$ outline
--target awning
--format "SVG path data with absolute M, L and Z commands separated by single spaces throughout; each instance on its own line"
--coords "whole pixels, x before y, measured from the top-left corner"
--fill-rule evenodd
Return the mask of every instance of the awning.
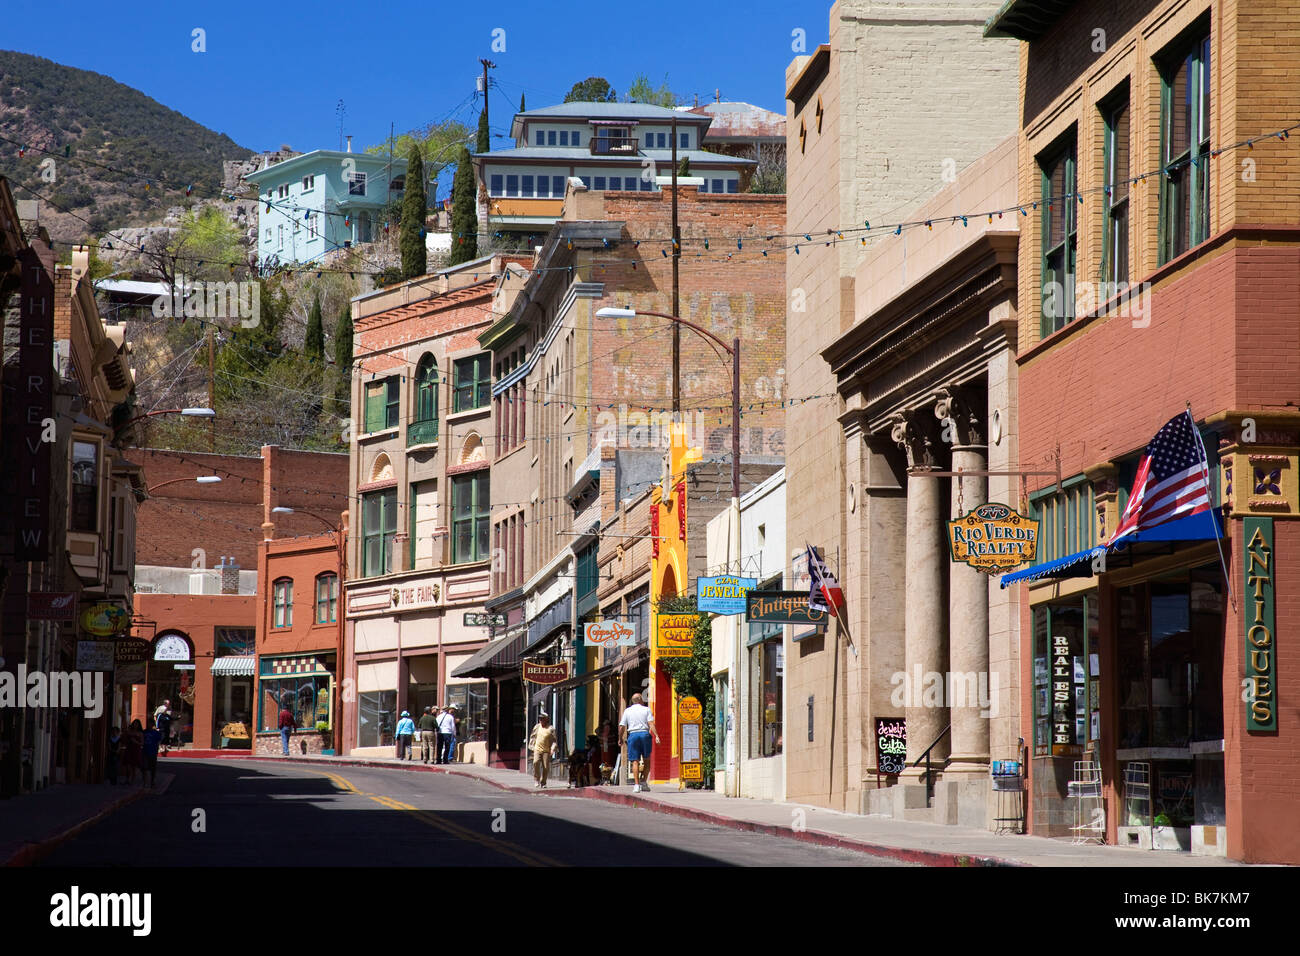
M 477 677 L 494 677 L 519 668 L 522 645 L 528 633 L 521 628 L 517 633 L 500 638 L 482 648 L 452 672 L 452 678 Z
M 543 643 L 552 638 L 558 629 L 571 623 L 573 602 L 570 592 L 565 594 L 551 604 L 528 625 L 528 639 L 524 649 L 524 653 L 531 653 L 537 650 Z
M 1105 554 L 1113 554 L 1141 542 L 1211 540 L 1223 536 L 1217 509 L 1207 511 L 1128 535 L 1114 544 L 1099 546 L 1036 565 L 1002 576 L 999 583 L 1003 589 L 1016 582 L 1045 578 L 1091 577 L 1093 557 Z
M 581 674 L 550 686 L 555 690 L 559 691 L 575 689 L 606 676 L 615 673 L 616 663 L 611 663 L 595 670 Z
M 210 672 L 212 676 L 237 677 L 250 677 L 256 674 L 256 656 L 249 656 L 227 656 L 216 658 L 213 661 Z

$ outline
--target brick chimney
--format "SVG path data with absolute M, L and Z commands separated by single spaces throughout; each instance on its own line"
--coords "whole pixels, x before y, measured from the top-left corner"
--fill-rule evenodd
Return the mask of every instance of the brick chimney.
M 233 557 L 223 557 L 220 567 L 221 594 L 226 595 L 240 594 L 239 579 L 240 567 Z

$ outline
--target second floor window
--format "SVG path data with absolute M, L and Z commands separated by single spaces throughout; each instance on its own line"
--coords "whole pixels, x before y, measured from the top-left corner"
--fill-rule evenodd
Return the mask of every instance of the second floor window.
M 287 577 L 274 582 L 273 589 L 273 627 L 280 628 L 292 627 L 293 607 L 293 581 Z
M 100 491 L 99 482 L 99 444 L 92 441 L 74 441 L 71 476 L 71 517 L 70 530 L 80 532 L 98 532 Z
M 365 432 L 372 432 L 397 427 L 399 420 L 399 406 L 400 398 L 398 377 L 394 377 L 377 382 L 368 383 L 366 387 L 365 406 Z
M 416 378 L 416 398 L 415 421 L 420 422 L 436 421 L 438 416 L 438 398 L 437 394 L 438 376 L 436 363 L 432 354 L 426 354 L 421 359 L 417 367 Z
M 338 587 L 338 575 L 331 573 L 327 573 L 317 576 L 316 581 L 316 623 L 337 623 Z
M 1077 244 L 1077 209 L 1076 152 L 1072 137 L 1070 142 L 1041 163 L 1042 226 L 1043 230 L 1042 255 L 1042 336 L 1047 337 L 1075 319 L 1075 288 Z
M 452 481 L 452 508 L 453 512 L 452 545 L 453 549 L 452 560 L 454 564 L 483 560 L 489 557 L 490 516 L 491 510 L 489 476 L 487 470 L 468 475 L 455 477 Z
M 491 386 L 489 355 L 485 353 L 479 355 L 457 360 L 453 366 L 454 376 L 454 413 L 480 408 L 489 405 Z
M 1165 172 L 1161 196 L 1161 262 L 1169 261 L 1209 237 L 1210 65 L 1210 41 L 1207 35 L 1194 42 L 1186 53 L 1166 69 L 1162 85 L 1162 156 Z
M 348 194 L 356 196 L 366 196 L 367 173 L 361 172 L 352 172 L 347 174 L 348 188 Z
M 1127 282 L 1129 273 L 1129 222 L 1130 132 L 1129 105 L 1126 97 L 1122 102 L 1113 105 L 1105 112 L 1105 173 L 1107 188 L 1104 194 L 1105 226 L 1103 256 L 1103 280 L 1112 283 Z
M 397 520 L 397 502 L 396 488 L 362 495 L 362 574 L 367 577 L 385 574 L 392 570 L 392 543 L 396 532 Z

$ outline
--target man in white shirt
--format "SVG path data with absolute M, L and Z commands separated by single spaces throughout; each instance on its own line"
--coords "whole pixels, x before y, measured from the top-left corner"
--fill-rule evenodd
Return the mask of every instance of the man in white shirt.
M 439 762 L 445 764 L 453 762 L 455 751 L 455 737 L 456 723 L 452 707 L 448 706 L 443 708 L 438 718 L 439 748 Z
M 634 780 L 634 793 L 650 789 L 647 784 L 652 747 L 651 738 L 655 744 L 660 742 L 650 708 L 644 705 L 641 693 L 635 693 L 632 697 L 619 722 L 620 743 L 627 746 L 628 760 Z

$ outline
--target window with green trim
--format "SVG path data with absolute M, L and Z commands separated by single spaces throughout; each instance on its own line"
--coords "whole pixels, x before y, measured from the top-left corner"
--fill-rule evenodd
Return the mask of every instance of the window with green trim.
M 453 522 L 452 533 L 452 564 L 487 560 L 489 555 L 490 517 L 491 510 L 489 472 L 485 470 L 468 475 L 452 477 L 452 502 Z
M 1093 548 L 1097 545 L 1094 490 L 1091 483 L 1085 479 L 1077 479 L 1072 483 L 1067 484 L 1060 493 L 1049 493 L 1037 496 L 1032 501 L 1032 512 L 1040 522 L 1039 549 L 1035 563 L 1041 563 Z
M 1103 235 L 1102 281 L 1116 284 L 1128 281 L 1129 274 L 1130 158 L 1130 113 L 1127 89 L 1121 99 L 1113 102 L 1103 109 L 1105 124 L 1104 149 L 1104 165 L 1106 184 L 1104 195 L 1105 227 Z M 1110 294 L 1099 297 L 1099 304 L 1116 293 L 1112 290 Z
M 1078 201 L 1077 164 L 1075 138 L 1073 132 L 1067 144 L 1058 148 L 1041 161 L 1042 261 L 1042 336 L 1046 337 L 1062 328 L 1075 318 L 1075 281 L 1076 277 Z
M 581 598 L 595 591 L 598 584 L 598 565 L 597 561 L 598 551 L 597 546 L 593 545 L 582 550 L 577 557 L 577 596 Z
M 1091 592 L 1036 606 L 1032 609 L 1034 639 L 1033 679 L 1034 755 L 1068 756 L 1081 754 L 1091 742 L 1099 742 L 1101 726 L 1100 683 L 1099 606 L 1096 593 Z
M 453 367 L 454 406 L 453 411 L 460 412 L 480 408 L 488 405 L 490 401 L 491 381 L 490 354 L 485 353 L 467 358 L 456 360 Z
M 395 488 L 384 491 L 362 494 L 362 574 L 367 577 L 385 574 L 392 570 L 392 542 L 396 533 L 397 511 L 397 493 Z
M 282 628 L 292 626 L 293 603 L 293 580 L 289 578 L 282 578 L 275 581 L 273 587 L 273 627 Z
M 1210 39 L 1207 31 L 1166 60 L 1162 74 L 1162 160 L 1164 171 L 1160 199 L 1161 263 L 1167 262 L 1209 237 L 1210 67 Z
M 338 587 L 338 576 L 333 573 L 324 573 L 317 576 L 316 581 L 316 623 L 333 623 L 337 621 Z
M 415 421 L 419 422 L 436 421 L 438 413 L 438 398 L 437 394 L 438 376 L 436 361 L 432 355 L 426 353 L 417 365 L 415 380 L 416 386 Z
M 400 385 L 398 376 L 379 381 L 368 383 L 366 387 L 365 402 L 365 432 L 373 432 L 396 427 L 399 421 Z

